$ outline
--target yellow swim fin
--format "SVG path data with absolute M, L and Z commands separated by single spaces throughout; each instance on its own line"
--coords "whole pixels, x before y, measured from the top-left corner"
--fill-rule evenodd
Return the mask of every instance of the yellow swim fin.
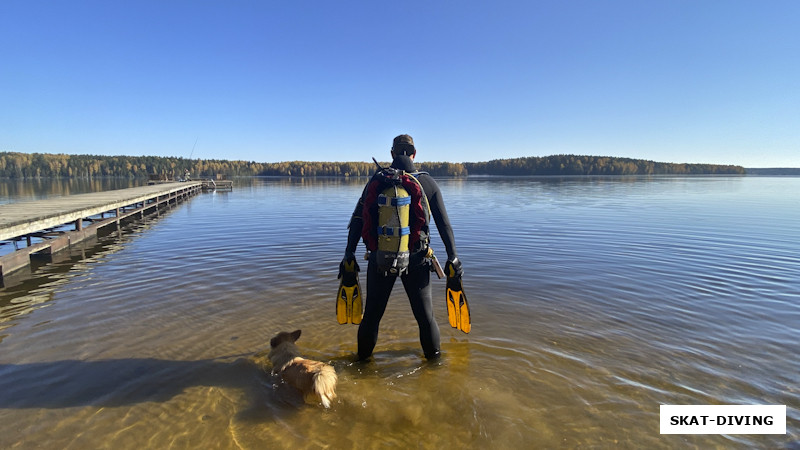
M 339 324 L 344 324 L 348 323 L 348 315 L 347 311 L 348 307 L 348 301 L 352 296 L 352 287 L 346 287 L 342 281 L 339 287 L 339 293 L 336 302 L 336 314 L 337 320 Z
M 448 319 L 451 327 L 456 328 L 465 333 L 469 333 L 471 329 L 471 322 L 469 308 L 466 296 L 463 290 L 463 285 L 461 277 L 447 277 L 446 299 L 448 315 Z
M 345 270 L 343 271 L 336 302 L 336 316 L 339 324 L 347 324 L 347 323 L 360 324 L 363 313 L 363 306 L 361 290 L 358 280 L 358 273 L 354 268 L 354 264 L 350 266 L 345 266 Z
M 363 304 L 360 285 L 358 281 L 357 271 L 354 275 L 355 280 L 355 284 L 352 291 L 349 311 L 349 319 L 350 323 L 355 324 L 360 324 L 362 319 L 363 313 Z

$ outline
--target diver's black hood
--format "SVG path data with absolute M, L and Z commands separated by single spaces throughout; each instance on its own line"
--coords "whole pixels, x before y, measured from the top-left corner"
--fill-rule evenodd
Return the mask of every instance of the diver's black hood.
M 406 155 L 397 155 L 392 162 L 391 167 L 398 169 L 404 170 L 406 172 L 414 173 L 416 169 L 412 159 Z

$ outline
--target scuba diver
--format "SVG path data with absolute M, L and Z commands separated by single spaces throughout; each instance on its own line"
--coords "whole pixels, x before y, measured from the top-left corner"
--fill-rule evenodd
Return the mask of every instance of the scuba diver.
M 343 281 L 350 276 L 356 286 L 358 266 L 355 255 L 359 240 L 363 239 L 368 251 L 367 284 L 365 308 L 361 318 L 359 298 L 357 307 L 346 311 L 337 304 L 337 315 L 342 323 L 358 323 L 358 361 L 370 359 L 377 342 L 379 326 L 396 279 L 400 277 L 419 328 L 419 337 L 425 358 L 431 360 L 440 357 L 440 332 L 433 313 L 430 275 L 434 268 L 441 270 L 429 245 L 429 218 L 433 218 L 447 254 L 445 272 L 459 281 L 462 273 L 462 264 L 457 255 L 454 236 L 439 187 L 433 177 L 426 173 L 417 171 L 414 164 L 416 149 L 411 135 L 403 134 L 394 138 L 391 153 L 393 160 L 389 168 L 381 168 L 372 178 L 365 188 L 350 219 L 346 251 L 339 268 L 339 276 Z M 357 296 L 361 296 L 360 289 L 354 288 Z M 345 298 L 345 290 L 340 288 L 341 296 Z

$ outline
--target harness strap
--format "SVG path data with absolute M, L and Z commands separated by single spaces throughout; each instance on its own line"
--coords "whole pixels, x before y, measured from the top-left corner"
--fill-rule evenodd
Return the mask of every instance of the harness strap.
M 411 196 L 397 197 L 388 197 L 382 194 L 378 196 L 377 201 L 379 205 L 385 205 L 389 204 L 392 206 L 403 206 L 411 204 Z
M 394 236 L 402 236 L 410 234 L 410 227 L 392 227 L 385 226 L 377 228 L 377 235 Z
M 422 193 L 422 201 L 424 202 L 426 215 L 426 224 L 430 224 L 431 213 L 430 206 L 428 202 L 427 196 L 421 183 L 417 177 L 422 174 L 428 175 L 428 172 L 414 172 L 409 174 L 411 179 L 418 185 Z

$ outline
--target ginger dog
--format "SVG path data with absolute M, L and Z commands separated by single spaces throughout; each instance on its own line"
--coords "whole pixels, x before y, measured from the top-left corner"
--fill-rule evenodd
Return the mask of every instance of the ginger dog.
M 281 332 L 271 339 L 270 344 L 271 348 L 268 357 L 273 367 L 273 372 L 281 375 L 283 381 L 295 388 L 303 394 L 304 400 L 309 401 L 316 395 L 325 408 L 329 408 L 332 399 L 336 397 L 335 390 L 338 378 L 333 367 L 322 362 L 306 359 L 300 356 L 300 352 L 295 343 L 300 336 L 302 330 L 297 330 L 293 332 Z

